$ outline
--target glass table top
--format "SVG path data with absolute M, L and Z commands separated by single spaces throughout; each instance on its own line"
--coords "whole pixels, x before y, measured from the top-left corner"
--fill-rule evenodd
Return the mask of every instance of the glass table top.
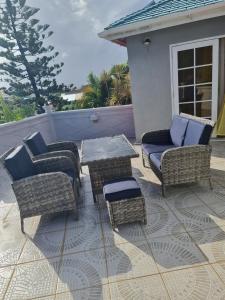
M 82 152 L 81 159 L 81 164 L 84 165 L 97 161 L 110 159 L 117 158 L 131 158 L 138 157 L 139 155 L 135 150 L 131 144 L 124 135 L 118 135 L 120 136 L 106 137 L 86 140 L 82 141 L 81 152 Z

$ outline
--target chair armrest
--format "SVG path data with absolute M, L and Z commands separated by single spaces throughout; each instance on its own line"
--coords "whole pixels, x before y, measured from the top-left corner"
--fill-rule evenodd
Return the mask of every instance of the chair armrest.
M 71 159 L 71 158 L 63 156 L 59 156 L 57 157 L 51 157 L 34 161 L 35 170 L 36 169 L 38 174 L 44 173 L 55 172 L 63 172 L 69 170 L 75 170 L 75 167 L 73 162 Z
M 165 129 L 167 130 L 154 131 L 146 133 L 145 132 L 142 136 L 142 144 L 152 144 L 159 145 L 172 144 L 171 138 L 170 135 L 170 131 L 169 129 Z
M 73 188 L 70 180 L 68 176 L 63 173 L 59 172 L 53 172 L 55 173 L 41 174 L 26 178 L 13 182 L 12 186 L 18 201 L 19 206 L 22 210 L 24 215 L 26 215 L 26 211 L 31 210 L 32 206 L 34 210 L 40 210 L 41 206 L 47 203 L 54 209 L 54 203 L 57 203 L 63 207 L 63 203 L 69 202 L 75 209 L 76 206 Z
M 72 151 L 75 155 L 77 157 L 79 157 L 79 153 L 77 145 L 73 142 L 67 141 L 63 142 L 60 142 L 48 144 L 47 147 L 49 152 L 55 151 L 68 150 Z
M 182 172 L 184 173 L 187 169 L 190 173 L 195 170 L 206 169 L 210 169 L 210 162 L 212 149 L 211 145 L 195 145 L 193 146 L 186 146 L 170 149 L 164 152 L 161 158 L 161 167 L 162 173 L 164 172 L 177 173 Z

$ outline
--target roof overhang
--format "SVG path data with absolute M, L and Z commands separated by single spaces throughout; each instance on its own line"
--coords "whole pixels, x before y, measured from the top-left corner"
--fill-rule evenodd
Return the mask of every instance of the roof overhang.
M 141 21 L 126 25 L 120 26 L 106 30 L 100 33 L 98 37 L 103 38 L 123 46 L 126 46 L 126 38 L 132 36 L 157 30 L 171 27 L 189 23 L 203 20 L 217 17 L 225 15 L 225 0 L 223 2 L 194 9 L 179 13 L 175 13 L 168 15 L 149 20 Z

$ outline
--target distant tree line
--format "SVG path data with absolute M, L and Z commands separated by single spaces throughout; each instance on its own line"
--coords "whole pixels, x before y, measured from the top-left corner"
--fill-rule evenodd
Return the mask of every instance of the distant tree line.
M 110 71 L 103 71 L 99 77 L 91 73 L 88 76 L 88 84 L 85 88 L 81 100 L 78 100 L 64 106 L 63 110 L 75 109 L 94 108 L 99 107 L 130 104 L 131 102 L 130 78 L 129 73 L 129 68 L 127 64 L 119 64 L 113 66 Z

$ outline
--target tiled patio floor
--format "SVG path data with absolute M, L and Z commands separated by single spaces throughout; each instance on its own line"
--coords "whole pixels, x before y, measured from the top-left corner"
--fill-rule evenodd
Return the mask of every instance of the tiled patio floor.
M 225 142 L 214 142 L 214 147 L 212 163 L 214 190 L 210 191 L 206 184 L 196 185 L 169 188 L 165 199 L 161 198 L 159 182 L 149 169 L 143 169 L 140 158 L 133 160 L 133 171 L 141 186 L 146 199 L 148 219 L 148 225 L 134 224 L 119 227 L 118 232 L 113 232 L 110 226 L 106 208 L 99 196 L 99 206 L 93 204 L 90 182 L 87 169 L 84 168 L 83 185 L 79 207 L 79 221 L 75 221 L 71 214 L 62 214 L 41 218 L 28 218 L 25 224 L 26 237 L 20 231 L 20 225 L 19 214 L 9 182 L 2 169 L 0 171 L 1 178 L 0 183 L 0 299 L 29 299 L 58 300 L 62 299 L 105 300 L 137 300 L 169 299 L 204 300 L 225 299 Z M 136 146 L 139 151 L 140 147 Z

